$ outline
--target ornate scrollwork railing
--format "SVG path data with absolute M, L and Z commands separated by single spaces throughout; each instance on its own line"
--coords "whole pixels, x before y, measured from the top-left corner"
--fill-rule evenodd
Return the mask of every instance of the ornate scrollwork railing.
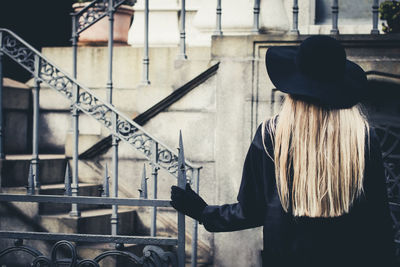
M 109 10 L 108 7 L 108 0 L 95 0 L 77 12 L 72 15 L 76 17 L 76 33 L 78 34 L 82 32 L 94 24 L 107 15 Z M 125 0 L 116 0 L 114 3 L 113 9 L 117 8 L 121 5 L 127 1 Z
M 56 90 L 72 101 L 74 97 L 74 87 L 78 87 L 79 97 L 79 101 L 73 104 L 81 111 L 95 119 L 107 128 L 114 134 L 140 152 L 150 160 L 152 157 L 157 156 L 158 160 L 157 165 L 166 170 L 173 176 L 178 177 L 178 154 L 148 133 L 140 126 L 102 99 L 97 96 L 88 88 L 78 82 L 69 75 L 47 59 L 18 36 L 12 32 L 6 29 L 0 29 L 0 33 L 1 51 L 10 57 L 32 74 L 52 88 Z M 199 167 L 186 161 L 185 165 L 187 170 L 188 179 L 191 178 L 191 172 Z M 38 60 L 40 68 L 37 75 L 35 71 L 35 60 Z M 151 143 L 157 143 L 157 152 L 151 149 Z M 112 126 L 115 118 L 117 127 Z
M 78 259 L 78 256 L 75 245 L 70 242 L 65 240 L 59 241 L 52 246 L 50 256 L 45 256 L 39 251 L 29 246 L 22 245 L 22 240 L 18 240 L 15 245 L 0 252 L 0 259 L 9 254 L 16 252 L 24 252 L 29 254 L 33 259 L 29 266 L 36 267 L 66 266 L 79 267 L 99 267 L 101 261 L 109 257 L 121 257 L 127 260 L 131 263 L 149 267 L 154 266 L 177 266 L 177 260 L 175 254 L 169 251 L 165 251 L 159 247 L 151 245 L 145 246 L 143 250 L 143 255 L 140 257 L 131 252 L 122 250 L 109 250 L 102 253 L 92 259 Z M 63 254 L 70 255 L 66 258 L 59 259 L 57 256 L 62 249 Z

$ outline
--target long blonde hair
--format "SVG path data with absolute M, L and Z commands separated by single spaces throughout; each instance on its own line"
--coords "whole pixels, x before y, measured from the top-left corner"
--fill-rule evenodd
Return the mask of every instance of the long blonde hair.
M 272 119 L 267 127 L 272 136 L 274 151 L 273 159 L 275 163 L 275 170 L 277 189 L 284 210 L 288 211 L 290 206 L 294 216 L 323 217 L 336 217 L 348 212 L 353 202 L 363 191 L 363 178 L 365 162 L 364 158 L 366 139 L 369 134 L 369 125 L 359 105 L 346 109 L 330 109 L 301 100 L 288 95 L 276 120 Z

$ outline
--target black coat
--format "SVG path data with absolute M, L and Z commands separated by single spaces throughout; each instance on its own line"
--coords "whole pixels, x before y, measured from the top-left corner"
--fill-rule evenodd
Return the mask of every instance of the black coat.
M 260 125 L 250 146 L 244 164 L 241 184 L 237 199 L 238 203 L 215 206 L 207 206 L 202 215 L 202 222 L 207 230 L 211 232 L 223 232 L 240 230 L 262 226 L 264 239 L 263 266 L 282 267 L 306 266 L 310 267 L 341 266 L 371 266 L 382 267 L 391 266 L 394 259 L 394 246 L 392 228 L 388 205 L 384 171 L 378 138 L 373 130 L 370 131 L 370 149 L 366 151 L 366 157 L 364 183 L 364 194 L 355 201 L 348 214 L 333 218 L 319 218 L 295 217 L 283 210 L 278 195 L 275 180 L 274 162 L 266 155 L 262 142 L 261 129 Z M 265 141 L 270 154 L 273 155 L 273 146 L 267 130 Z

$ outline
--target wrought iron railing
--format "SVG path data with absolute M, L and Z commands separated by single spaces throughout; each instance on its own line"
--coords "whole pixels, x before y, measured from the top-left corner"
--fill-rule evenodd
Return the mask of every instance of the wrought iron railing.
M 35 79 L 35 90 L 37 90 L 34 101 L 37 110 L 34 117 L 34 146 L 38 144 L 37 138 L 38 134 L 38 96 L 39 86 L 41 82 L 56 90 L 72 102 L 73 116 L 78 116 L 80 111 L 97 120 L 113 134 L 113 144 L 115 148 L 113 155 L 113 198 L 104 198 L 78 197 L 79 184 L 76 165 L 73 170 L 74 174 L 72 179 L 71 190 L 72 197 L 67 196 L 55 197 L 34 195 L 35 189 L 40 188 L 37 167 L 38 153 L 37 149 L 33 149 L 32 164 L 33 168 L 30 180 L 30 196 L 19 195 L 15 196 L 4 194 L 0 197 L 0 201 L 23 201 L 46 202 L 58 201 L 72 204 L 71 216 L 80 216 L 76 205 L 81 203 L 92 204 L 113 204 L 113 210 L 111 218 L 112 234 L 115 242 L 134 242 L 135 238 L 125 240 L 118 237 L 118 205 L 122 205 L 118 196 L 118 142 L 122 140 L 143 154 L 149 160 L 152 167 L 152 175 L 156 191 L 158 171 L 161 167 L 178 179 L 182 187 L 186 181 L 186 177 L 193 182 L 198 191 L 198 184 L 200 167 L 184 161 L 182 143 L 180 151 L 181 157 L 177 153 L 148 133 L 140 126 L 116 109 L 112 104 L 108 103 L 97 96 L 88 88 L 81 84 L 47 59 L 31 46 L 14 33 L 6 29 L 0 29 L 0 58 L 3 54 L 8 56 L 33 75 Z M 184 249 L 184 215 L 178 214 L 178 265 L 183 266 L 185 254 Z M 167 205 L 167 203 L 156 199 L 145 202 L 127 200 L 126 204 L 134 206 L 140 203 L 147 203 L 146 205 L 153 206 L 152 225 L 151 234 L 156 236 L 156 217 L 157 207 Z M 197 224 L 195 224 L 192 240 L 193 241 L 192 264 L 196 265 L 197 233 Z M 60 235 L 44 234 L 38 233 L 30 236 L 41 238 L 49 236 L 55 239 L 61 237 Z M 75 119 L 74 133 L 78 133 L 78 123 Z M 1 230 L 1 237 L 6 237 L 8 233 Z M 22 233 L 19 237 L 14 233 L 12 238 L 24 238 Z M 77 159 L 77 143 L 76 141 L 74 155 Z M 67 240 L 73 235 L 61 235 Z M 88 237 L 88 241 L 99 241 Z M 155 190 L 154 198 L 158 197 Z M 0 62 L 0 71 L 2 66 Z
M 332 11 L 332 27 L 330 33 L 333 34 L 339 34 L 338 24 L 339 12 L 339 0 L 332 0 L 331 13 Z M 371 34 L 379 34 L 378 26 L 379 10 L 379 0 L 373 0 L 373 3 L 371 7 L 372 19 L 372 25 Z M 298 0 L 293 0 L 292 9 L 292 25 L 291 29 L 289 33 L 299 35 L 298 20 L 299 9 Z M 260 33 L 260 27 L 259 22 L 260 16 L 260 0 L 254 0 L 253 19 L 253 28 L 252 32 L 257 34 Z M 216 35 L 222 35 L 221 19 L 222 13 L 221 4 L 221 0 L 217 0 L 216 17 L 217 17 L 216 24 L 216 29 L 214 33 Z

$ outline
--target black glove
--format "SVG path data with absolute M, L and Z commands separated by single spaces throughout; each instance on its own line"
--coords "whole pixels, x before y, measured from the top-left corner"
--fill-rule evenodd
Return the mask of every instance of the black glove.
M 197 193 L 192 190 L 189 183 L 187 183 L 185 190 L 180 188 L 181 187 L 173 186 L 171 188 L 171 199 L 170 203 L 176 210 L 200 222 L 201 222 L 202 213 L 207 204 Z

